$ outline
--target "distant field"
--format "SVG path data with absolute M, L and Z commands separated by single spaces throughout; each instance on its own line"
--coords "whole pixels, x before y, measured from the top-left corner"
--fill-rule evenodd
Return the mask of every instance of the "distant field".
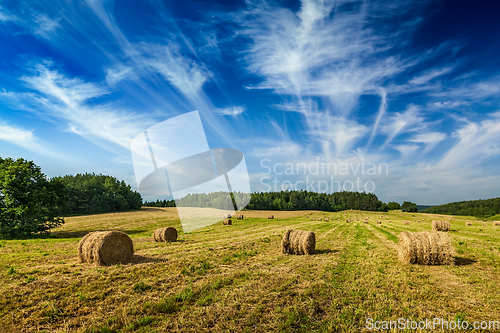
M 259 332 L 353 332 L 366 331 L 366 319 L 383 320 L 441 318 L 448 320 L 487 321 L 500 321 L 500 226 L 484 225 L 473 218 L 443 216 L 395 211 L 388 213 L 349 211 L 334 213 L 313 212 L 313 217 L 330 217 L 330 222 L 312 221 L 305 217 L 306 211 L 282 212 L 244 211 L 245 220 L 233 220 L 233 226 L 214 225 L 188 234 L 182 233 L 175 208 L 146 208 L 141 211 L 66 218 L 67 222 L 52 233 L 58 238 L 44 239 L 0 241 L 0 332 L 162 332 L 166 331 Z M 455 252 L 457 266 L 411 266 L 398 263 L 396 249 L 397 235 L 404 230 L 417 231 L 430 230 L 432 219 L 451 219 L 453 230 L 449 233 Z M 132 264 L 103 267 L 77 263 L 77 245 L 81 237 L 89 231 L 120 229 L 133 238 L 136 255 Z M 281 235 L 289 228 L 315 231 L 317 253 L 312 256 L 293 256 L 280 254 Z M 175 226 L 180 232 L 176 243 L 153 243 L 151 235 L 154 230 L 163 226 Z M 473 221 L 473 226 L 465 226 L 465 221 Z M 403 225 L 403 219 L 411 221 L 410 225 Z M 272 213 L 277 219 L 266 219 Z M 346 219 L 354 219 L 353 223 L 346 223 Z

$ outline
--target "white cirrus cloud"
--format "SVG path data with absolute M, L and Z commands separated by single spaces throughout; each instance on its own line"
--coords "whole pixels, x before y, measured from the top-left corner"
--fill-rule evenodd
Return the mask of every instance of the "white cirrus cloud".
M 13 126 L 1 120 L 0 121 L 0 140 L 31 151 L 44 155 L 57 158 L 60 158 L 59 154 L 46 147 L 45 146 L 40 139 L 36 137 L 33 133 L 34 130 L 29 130 L 25 129 L 15 126 Z
M 31 90 L 30 94 L 8 92 L 1 95 L 7 102 L 10 100 L 15 102 L 17 107 L 21 106 L 28 111 L 34 109 L 43 116 L 61 120 L 65 123 L 66 130 L 76 133 L 92 141 L 101 139 L 129 149 L 132 139 L 152 120 L 145 118 L 121 108 L 115 103 L 106 103 L 97 100 L 110 92 L 106 87 L 85 81 L 79 78 L 72 78 L 50 68 L 50 62 L 35 65 L 32 75 L 24 75 L 21 80 Z
M 216 112 L 222 115 L 236 117 L 241 114 L 245 112 L 247 110 L 243 107 L 241 106 L 234 106 L 232 107 L 231 107 L 216 109 Z
M 425 146 L 425 150 L 424 148 L 423 154 L 431 150 L 440 142 L 446 139 L 446 135 L 445 133 L 435 132 L 431 132 L 427 133 L 421 133 L 416 135 L 412 137 L 408 140 L 409 142 L 418 143 L 423 143 Z

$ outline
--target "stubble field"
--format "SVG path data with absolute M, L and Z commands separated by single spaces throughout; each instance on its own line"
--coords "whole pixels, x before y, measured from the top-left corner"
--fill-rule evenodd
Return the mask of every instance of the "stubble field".
M 244 211 L 244 220 L 233 220 L 233 225 L 225 226 L 221 223 L 187 234 L 182 233 L 175 208 L 146 208 L 141 211 L 66 218 L 66 224 L 54 230 L 52 239 L 0 240 L 0 331 L 11 332 L 202 332 L 352 332 L 367 331 L 367 318 L 381 321 L 401 318 L 419 321 L 428 318 L 441 318 L 451 321 L 500 321 L 500 226 L 484 225 L 472 218 L 454 217 L 450 234 L 456 264 L 452 266 L 422 266 L 401 264 L 397 257 L 397 236 L 402 231 L 431 231 L 431 220 L 452 218 L 445 216 L 394 211 L 388 213 L 349 211 L 330 213 L 314 211 L 278 212 L 258 211 Z M 135 257 L 131 264 L 101 267 L 77 263 L 77 244 L 88 231 L 118 229 L 128 234 L 134 241 Z M 289 228 L 316 232 L 316 254 L 311 256 L 281 255 L 280 245 L 283 232 Z M 151 235 L 154 230 L 164 226 L 175 226 L 180 233 L 176 243 L 154 243 Z M 311 220 L 306 213 L 312 213 L 312 217 L 330 217 L 329 222 Z M 274 221 L 266 218 L 271 214 L 276 215 Z M 473 221 L 473 226 L 466 226 L 465 221 Z M 404 225 L 403 220 L 410 221 L 410 225 Z

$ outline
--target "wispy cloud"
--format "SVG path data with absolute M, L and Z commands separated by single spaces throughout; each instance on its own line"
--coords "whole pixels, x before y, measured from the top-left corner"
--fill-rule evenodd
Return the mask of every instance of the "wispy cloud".
M 420 147 L 417 145 L 408 145 L 403 144 L 399 145 L 395 145 L 391 147 L 397 150 L 401 153 L 402 158 L 406 158 L 416 151 Z
M 18 19 L 18 18 L 10 13 L 0 6 L 0 22 L 17 21 Z
M 7 124 L 5 121 L 0 120 L 0 140 L 8 142 L 12 144 L 20 147 L 40 154 L 45 155 L 52 157 L 59 158 L 60 156 L 54 152 L 47 148 L 42 144 L 40 139 L 33 134 L 33 130 L 28 130 Z
M 244 107 L 240 106 L 232 106 L 234 107 L 230 107 L 218 109 L 217 108 L 216 112 L 222 115 L 236 117 L 241 114 L 245 112 L 246 110 Z
M 49 38 L 56 35 L 56 30 L 61 27 L 60 22 L 59 24 L 60 18 L 55 19 L 51 19 L 51 18 L 44 14 L 36 14 L 34 20 L 35 24 L 33 28 L 34 33 L 45 38 Z
M 79 78 L 70 78 L 56 70 L 51 69 L 49 64 L 36 64 L 32 76 L 23 76 L 21 79 L 33 92 L 29 100 L 24 102 L 38 107 L 46 116 L 66 121 L 66 130 L 74 132 L 91 140 L 102 139 L 129 148 L 132 138 L 143 129 L 145 122 L 150 120 L 125 110 L 111 103 L 95 103 L 96 99 L 109 93 L 107 88 L 83 80 Z M 22 94 L 17 98 L 22 99 Z
M 418 134 L 414 136 L 408 140 L 409 142 L 418 143 L 423 143 L 425 146 L 423 153 L 424 154 L 433 149 L 438 143 L 446 139 L 446 134 L 444 133 L 435 132 L 431 132 L 429 133 L 424 133 Z
M 453 137 L 457 142 L 444 156 L 437 166 L 444 169 L 452 170 L 456 168 L 461 168 L 468 166 L 477 165 L 492 157 L 497 156 L 500 152 L 497 145 L 500 141 L 500 113 L 493 113 L 489 118 L 478 123 L 476 122 L 467 121 L 464 125 L 453 133 Z
M 249 10 L 242 12 L 238 21 L 242 27 L 241 34 L 250 38 L 252 42 L 245 57 L 249 70 L 262 78 L 262 82 L 250 87 L 254 89 L 270 89 L 278 94 L 287 96 L 289 101 L 275 107 L 280 110 L 301 112 L 305 117 L 309 135 L 317 141 L 326 155 L 333 153 L 338 157 L 348 152 L 365 134 L 371 133 L 365 148 L 370 147 L 377 135 L 382 123 L 388 131 L 386 116 L 388 90 L 384 88 L 384 83 L 430 55 L 425 53 L 405 59 L 401 54 L 390 54 L 400 36 L 413 28 L 416 22 L 400 27 L 398 32 L 389 33 L 370 28 L 375 24 L 374 18 L 387 17 L 404 13 L 409 8 L 396 3 L 389 7 L 376 3 L 354 3 L 347 9 L 341 2 L 304 0 L 298 12 L 264 3 L 251 4 Z M 352 117 L 352 113 L 358 105 L 360 96 L 365 94 L 381 96 L 380 106 L 373 124 L 368 127 Z M 398 134 L 419 119 L 411 110 L 395 117 L 386 145 Z M 415 83 L 443 75 L 449 70 L 442 69 L 414 79 Z
M 385 121 L 382 130 L 387 136 L 385 141 L 382 147 L 384 147 L 393 140 L 399 135 L 407 131 L 414 131 L 421 128 L 426 126 L 424 118 L 421 114 L 419 107 L 414 105 L 410 105 L 404 112 L 400 113 L 399 112 L 389 115 Z

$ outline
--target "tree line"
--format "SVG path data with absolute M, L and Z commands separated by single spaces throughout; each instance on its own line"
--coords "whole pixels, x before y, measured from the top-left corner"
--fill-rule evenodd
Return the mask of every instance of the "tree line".
M 48 233 L 51 229 L 64 223 L 62 216 L 92 214 L 138 209 L 142 206 L 142 196 L 137 192 L 132 190 L 130 185 L 111 176 L 91 174 L 89 173 L 50 178 L 43 174 L 40 167 L 31 161 L 27 161 L 23 159 L 0 158 L 0 237 L 11 237 L 28 236 L 38 233 Z
M 450 203 L 432 207 L 422 210 L 420 212 L 439 214 L 459 215 L 466 216 L 474 216 L 480 218 L 485 218 L 499 214 L 500 214 L 500 198 L 492 198 L 492 199 L 464 201 Z
M 186 207 L 208 207 L 224 209 L 233 209 L 233 202 L 246 202 L 251 199 L 245 209 L 252 210 L 275 210 L 280 211 L 303 210 L 321 210 L 334 212 L 349 209 L 372 211 L 388 211 L 388 205 L 379 200 L 376 195 L 372 193 L 356 192 L 347 192 L 321 193 L 305 191 L 299 191 L 261 192 L 251 194 L 220 192 L 196 194 L 190 194 L 180 199 L 178 205 Z M 142 205 L 152 207 L 175 207 L 176 203 L 172 200 L 158 200 L 146 202 Z

